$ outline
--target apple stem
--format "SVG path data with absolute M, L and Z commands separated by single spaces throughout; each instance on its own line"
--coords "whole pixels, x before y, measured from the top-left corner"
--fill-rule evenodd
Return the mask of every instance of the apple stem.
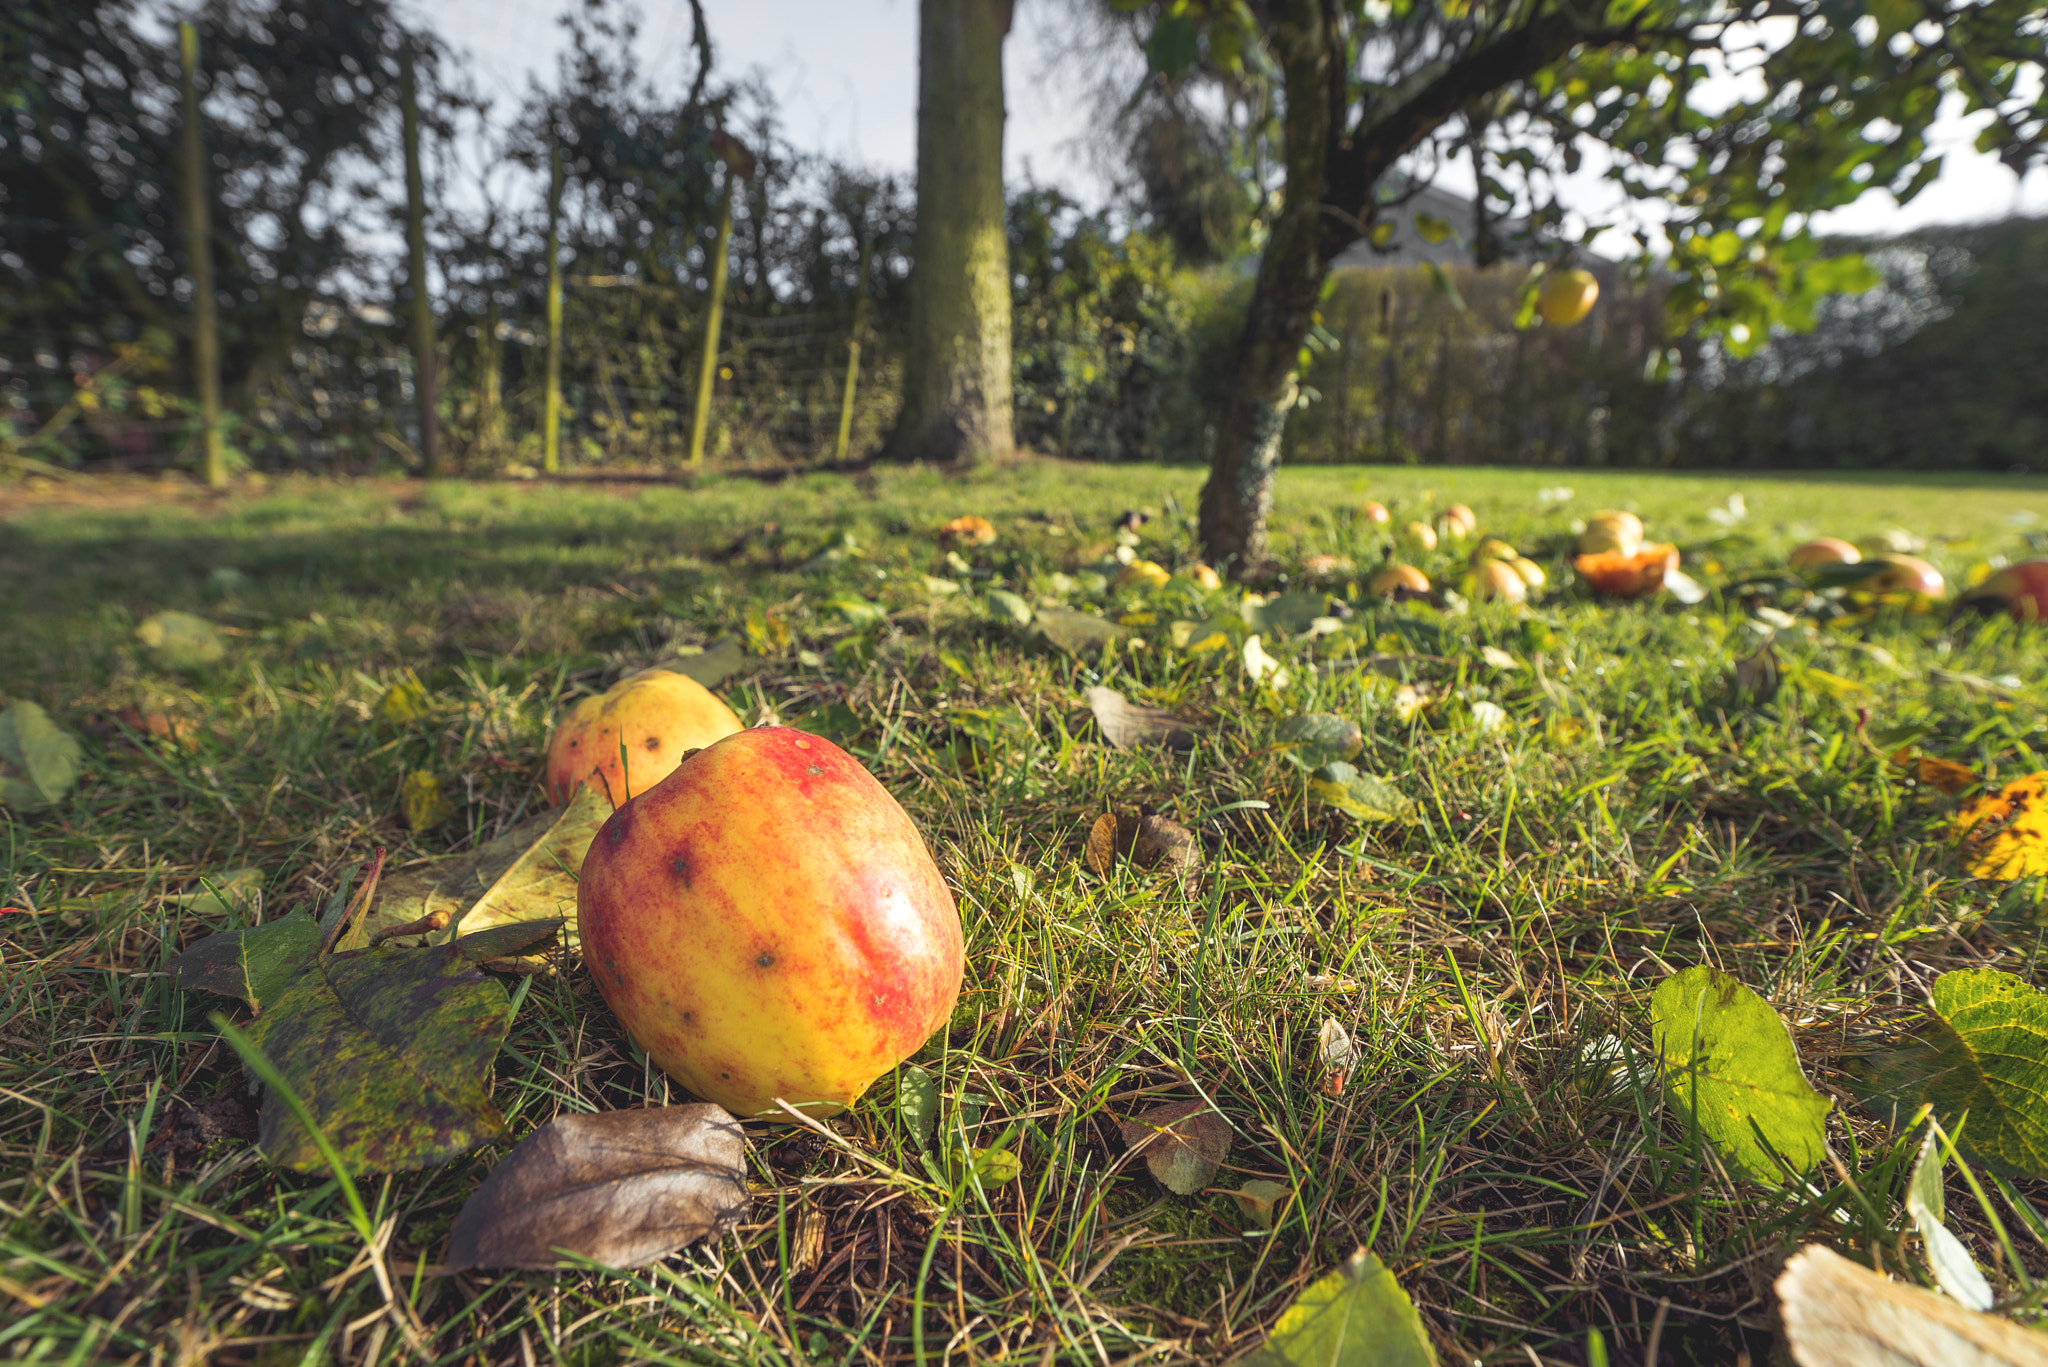
M 406 924 L 380 929 L 370 937 L 369 948 L 376 948 L 387 940 L 410 935 L 422 935 L 434 933 L 446 928 L 449 923 L 449 914 L 445 911 L 437 910 Z

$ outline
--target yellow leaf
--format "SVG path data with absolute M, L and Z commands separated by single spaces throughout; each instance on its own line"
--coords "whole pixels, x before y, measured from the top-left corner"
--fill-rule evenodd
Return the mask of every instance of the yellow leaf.
M 2012 782 L 1967 804 L 1956 816 L 1956 829 L 1961 839 L 1964 867 L 1972 877 L 2008 880 L 2048 873 L 2048 772 L 2037 772 Z
M 1975 772 L 1966 766 L 1913 751 L 1911 747 L 1903 747 L 1890 757 L 1890 763 L 1908 771 L 1911 777 L 1946 794 L 1955 795 L 1979 784 L 1982 780 Z
M 387 689 L 376 708 L 380 720 L 396 725 L 403 725 L 424 719 L 429 714 L 429 694 L 417 678 L 409 677 Z
M 425 831 L 441 824 L 454 815 L 454 807 L 435 775 L 426 771 L 415 771 L 406 777 L 401 788 L 401 810 L 409 827 L 416 831 Z

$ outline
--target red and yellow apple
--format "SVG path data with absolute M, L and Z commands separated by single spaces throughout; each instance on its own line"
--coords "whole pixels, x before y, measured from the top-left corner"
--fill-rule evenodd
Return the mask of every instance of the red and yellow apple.
M 1572 326 L 1583 320 L 1593 308 L 1599 295 L 1599 281 L 1587 270 L 1580 268 L 1569 268 L 1548 273 L 1538 289 L 1538 309 L 1547 323 L 1556 326 Z
M 957 1000 L 964 972 L 962 931 L 954 901 L 917 828 L 891 795 L 853 758 L 823 738 L 792 729 L 766 727 L 740 732 L 690 757 L 662 782 L 618 809 L 600 829 L 582 866 L 576 899 L 584 957 L 604 998 L 628 1033 L 658 1066 L 693 1093 L 742 1117 L 779 1114 L 778 1097 L 816 1117 L 837 1113 L 946 1024 Z
M 1442 534 L 1455 540 L 1462 539 L 1475 533 L 1477 529 L 1476 514 L 1468 506 L 1461 503 L 1455 503 L 1446 507 L 1437 517 L 1437 525 Z
M 1467 577 L 1467 589 L 1471 597 L 1480 600 L 1502 600 L 1516 603 L 1525 602 L 1529 587 L 1508 561 L 1490 559 L 1478 563 Z
M 1858 548 L 1848 542 L 1832 537 L 1821 537 L 1796 547 L 1788 557 L 1788 564 L 1794 571 L 1806 571 L 1836 564 L 1855 564 L 1861 561 L 1862 555 Z
M 1375 596 L 1390 597 L 1404 590 L 1416 594 L 1427 594 L 1430 589 L 1429 579 L 1419 570 L 1409 565 L 1391 565 L 1375 573 L 1368 582 L 1368 591 Z
M 1630 554 L 1614 551 L 1579 555 L 1572 564 L 1580 577 L 1598 592 L 1609 596 L 1631 598 L 1646 596 L 1662 590 L 1666 573 L 1678 567 L 1679 553 L 1676 545 L 1657 544 L 1644 547 Z
M 621 680 L 605 693 L 580 700 L 562 719 L 549 746 L 545 782 L 545 796 L 552 805 L 566 804 L 579 785 L 591 787 L 617 805 L 649 789 L 676 769 L 687 750 L 702 748 L 743 729 L 741 721 L 726 704 L 694 680 L 668 670 L 651 669 Z
M 1941 598 L 1945 592 L 1945 581 L 1939 571 L 1926 561 L 1913 556 L 1900 554 L 1876 555 L 1866 563 L 1872 571 L 1853 585 L 1856 590 L 1874 595 L 1892 595 L 1901 594 L 1929 598 Z
M 2037 623 L 2048 618 L 2048 560 L 2034 560 L 2008 566 L 1999 570 L 1970 592 L 1963 602 L 1966 607 L 1997 609 L 2009 612 L 2015 620 L 2025 623 Z
M 1631 513 L 1604 509 L 1588 518 L 1583 531 L 1578 538 L 1575 549 L 1579 555 L 1619 554 L 1625 557 L 1637 554 L 1643 548 L 1644 530 L 1641 520 Z
M 1361 512 L 1368 522 L 1379 525 L 1386 525 L 1390 520 L 1391 514 L 1385 505 L 1376 501 L 1368 501 L 1362 507 Z
M 1434 551 L 1438 543 L 1437 533 L 1428 524 L 1418 521 L 1409 521 L 1400 530 L 1400 538 L 1415 548 L 1425 552 Z

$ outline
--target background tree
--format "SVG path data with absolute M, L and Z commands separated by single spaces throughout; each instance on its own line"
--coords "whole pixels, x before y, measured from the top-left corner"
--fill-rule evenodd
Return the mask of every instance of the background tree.
M 2048 96 L 2042 93 L 2044 7 L 2036 0 L 1835 3 L 1831 0 L 1752 0 L 1703 6 L 1692 0 L 1267 0 L 1175 0 L 1170 6 L 1111 0 L 1116 9 L 1142 13 L 1151 78 L 1170 87 L 1205 80 L 1231 95 L 1264 85 L 1279 113 L 1278 157 L 1269 188 L 1280 195 L 1219 411 L 1199 527 L 1206 555 L 1244 570 L 1262 559 L 1274 471 L 1326 275 L 1335 256 L 1382 225 L 1397 191 L 1460 158 L 1479 191 L 1472 233 L 1483 249 L 1505 222 L 1559 253 L 1613 225 L 1568 218 L 1557 181 L 1597 152 L 1631 202 L 1661 207 L 1632 217 L 1642 258 L 1675 278 L 1666 300 L 1670 332 L 1700 331 L 1737 357 L 1765 343 L 1776 330 L 1809 326 L 1819 299 L 1874 278 L 1857 258 L 1821 255 L 1807 218 L 1881 186 L 1904 202 L 1939 173 L 1927 136 L 1937 116 L 1952 109 L 1989 115 L 1980 143 L 2018 171 L 2038 161 Z
M 1011 20 L 1012 0 L 921 0 L 920 13 L 917 216 L 903 405 L 889 446 L 899 458 L 955 462 L 1008 452 L 1013 446 L 1010 281 L 1002 176 L 1003 104 L 1002 48 Z

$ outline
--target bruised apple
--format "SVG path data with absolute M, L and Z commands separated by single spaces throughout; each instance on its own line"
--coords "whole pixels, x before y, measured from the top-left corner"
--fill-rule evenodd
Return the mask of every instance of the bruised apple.
M 603 996 L 631 1037 L 669 1075 L 693 1093 L 742 1117 L 777 1114 L 777 1097 L 818 1117 L 838 1112 L 925 1042 L 951 1015 L 963 978 L 963 936 L 954 901 L 918 830 L 892 796 L 854 758 L 821 737 L 783 727 L 741 731 L 690 757 L 663 781 L 614 812 L 593 841 L 579 876 L 577 902 L 584 957 Z
M 567 803 L 579 785 L 591 787 L 617 805 L 653 786 L 677 767 L 686 751 L 706 747 L 742 729 L 742 723 L 726 704 L 695 680 L 670 671 L 650 669 L 621 680 L 605 693 L 581 700 L 562 719 L 549 746 L 545 783 L 546 798 L 554 806 Z

